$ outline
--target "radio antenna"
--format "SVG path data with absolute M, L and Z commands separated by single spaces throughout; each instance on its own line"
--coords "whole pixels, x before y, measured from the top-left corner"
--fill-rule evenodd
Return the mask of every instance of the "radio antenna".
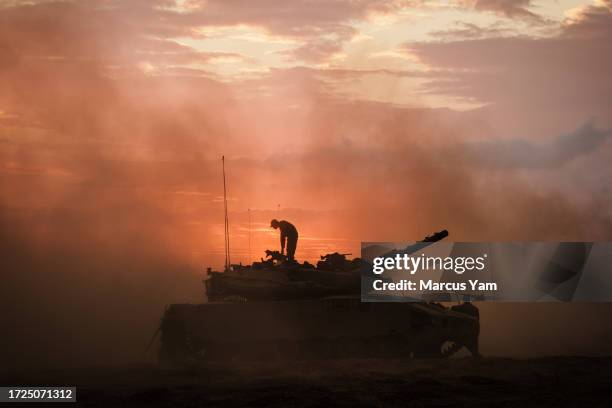
M 230 255 L 230 248 L 229 225 L 228 215 L 227 200 L 227 189 L 226 185 L 225 164 L 224 156 L 222 156 L 223 183 L 224 203 L 224 227 L 225 249 L 225 271 L 229 270 L 231 266 Z

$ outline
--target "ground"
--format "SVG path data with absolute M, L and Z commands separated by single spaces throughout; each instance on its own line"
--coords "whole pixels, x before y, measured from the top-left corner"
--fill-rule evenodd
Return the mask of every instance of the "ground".
M 612 400 L 612 358 L 553 357 L 527 360 L 493 358 L 436 360 L 353 360 L 280 362 L 171 369 L 164 369 L 154 366 L 134 366 L 118 368 L 95 368 L 26 372 L 4 376 L 0 381 L 4 385 L 77 385 L 78 406 L 88 407 L 131 406 L 139 407 L 262 406 L 344 406 L 348 407 L 371 406 L 453 407 L 457 406 L 486 407 L 609 407 Z

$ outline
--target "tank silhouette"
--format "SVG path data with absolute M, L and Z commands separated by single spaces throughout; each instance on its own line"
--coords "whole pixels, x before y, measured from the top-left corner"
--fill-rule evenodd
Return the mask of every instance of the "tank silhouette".
M 464 347 L 474 355 L 478 355 L 479 315 L 476 307 L 468 303 L 447 307 L 439 303 L 360 302 L 361 273 L 364 268 L 370 268 L 371 264 L 358 258 L 348 260 L 346 254 L 335 253 L 322 256 L 317 265 L 288 261 L 274 251 L 267 251 L 267 258 L 248 266 L 234 265 L 224 272 L 216 272 L 209 269 L 204 283 L 208 301 L 202 304 L 174 304 L 166 308 L 160 327 L 161 334 L 160 363 L 170 365 L 217 361 L 324 358 L 379 358 L 388 357 L 441 358 L 450 356 Z M 448 234 L 444 231 L 427 238 L 421 242 L 434 242 L 431 237 L 442 239 Z

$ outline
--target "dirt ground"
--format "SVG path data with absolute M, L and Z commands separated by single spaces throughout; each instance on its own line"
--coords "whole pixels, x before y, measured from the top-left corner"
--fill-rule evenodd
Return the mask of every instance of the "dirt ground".
M 77 406 L 90 407 L 181 407 L 276 406 L 280 407 L 343 406 L 349 407 L 370 406 L 453 407 L 458 406 L 481 407 L 609 407 L 612 402 L 612 358 L 558 357 L 526 360 L 496 358 L 436 360 L 351 360 L 282 362 L 167 369 L 147 365 L 113 368 L 95 368 L 26 372 L 4 376 L 0 381 L 1 385 L 77 385 Z

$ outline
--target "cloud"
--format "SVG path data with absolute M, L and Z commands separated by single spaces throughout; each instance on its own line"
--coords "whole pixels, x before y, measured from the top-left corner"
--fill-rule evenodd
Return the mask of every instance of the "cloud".
M 579 11 L 565 20 L 563 26 L 564 30 L 562 34 L 568 37 L 583 38 L 610 38 L 612 35 L 612 29 L 610 22 L 612 11 L 612 1 L 608 0 L 600 0 L 591 5 L 581 7 Z
M 608 79 L 608 72 L 612 71 L 612 55 L 609 51 L 609 45 L 612 40 L 612 10 L 607 6 L 588 6 L 579 19 L 564 24 L 557 35 L 541 38 L 534 38 L 522 36 L 459 40 L 458 41 L 406 43 L 404 48 L 426 65 L 438 70 L 439 76 L 424 84 L 422 92 L 463 98 L 489 105 L 488 112 L 495 131 L 510 137 L 521 133 L 550 134 L 559 133 L 594 116 L 605 126 L 612 126 L 612 88 Z M 507 121 L 510 117 L 521 118 L 515 121 Z
M 571 161 L 599 150 L 612 134 L 612 129 L 603 130 L 597 128 L 590 122 L 581 126 L 573 132 L 561 135 L 546 143 L 536 143 L 529 139 L 513 139 L 478 142 L 468 144 L 467 149 L 475 154 L 475 163 L 479 163 L 487 167 L 498 168 L 557 168 L 567 164 Z
M 309 41 L 309 42 L 294 49 L 282 51 L 281 53 L 293 60 L 313 62 L 320 62 L 325 61 L 329 58 L 342 51 L 342 45 L 343 41 L 328 39 L 323 40 Z
M 179 67 L 187 67 L 193 64 L 205 65 L 217 61 L 230 59 L 248 64 L 252 62 L 249 58 L 234 52 L 204 52 L 178 42 L 169 37 L 192 36 L 193 26 L 168 23 L 173 27 L 162 28 L 155 26 L 154 22 L 172 19 L 161 11 L 155 9 L 156 3 L 131 3 L 129 7 L 125 3 L 111 4 L 92 2 L 86 3 L 53 2 L 0 9 L 0 47 L 8 57 L 7 64 L 16 63 L 20 60 L 30 60 L 91 63 L 95 61 L 99 69 L 112 70 L 114 74 L 138 65 L 147 64 L 158 72 Z M 15 36 L 19 36 L 20 42 L 14 42 Z
M 511 34 L 515 34 L 514 30 L 500 25 L 498 22 L 485 27 L 480 26 L 476 24 L 465 22 L 457 22 L 453 28 L 442 30 L 435 30 L 429 34 L 435 37 L 444 40 L 471 39 L 476 39 L 490 37 L 500 37 L 507 36 Z
M 463 1 L 463 4 L 472 7 L 476 10 L 483 11 L 489 11 L 509 18 L 524 19 L 535 22 L 543 22 L 544 20 L 541 16 L 529 10 L 532 5 L 532 0 L 469 0 L 467 1 Z
M 262 28 L 272 35 L 290 38 L 298 42 L 297 46 L 284 52 L 288 59 L 317 63 L 324 62 L 342 50 L 344 44 L 359 33 L 353 26 L 354 22 L 367 20 L 373 14 L 391 14 L 413 4 L 413 1 L 399 0 L 361 0 L 348 2 L 339 0 L 321 2 L 304 0 L 285 2 L 277 0 L 266 0 L 258 3 L 256 8 L 247 0 L 228 2 L 220 0 L 211 1 L 192 1 L 188 3 L 190 12 L 185 18 L 190 24 L 208 26 L 246 25 Z
M 38 55 L 50 52 L 59 53 L 67 57 L 90 57 L 92 45 L 97 48 L 97 58 L 121 55 L 125 57 L 142 48 L 152 52 L 163 51 L 164 47 L 177 47 L 172 39 L 187 37 L 197 39 L 206 38 L 206 30 L 231 26 L 253 27 L 263 30 L 271 36 L 284 37 L 296 43 L 295 47 L 286 51 L 285 55 L 290 59 L 311 62 L 324 62 L 342 49 L 343 45 L 359 33 L 353 26 L 354 22 L 367 20 L 371 15 L 395 13 L 413 2 L 403 0 L 361 0 L 348 2 L 337 0 L 322 2 L 303 0 L 288 2 L 277 0 L 260 1 L 256 7 L 246 0 L 228 2 L 220 0 L 176 2 L 168 0 L 128 2 L 93 0 L 88 2 L 35 2 L 15 3 L 0 10 L 0 21 L 5 27 L 5 33 L 16 27 L 31 38 L 28 47 Z M 198 60 L 198 53 L 183 47 L 174 63 L 185 63 L 185 57 Z M 78 33 L 82 41 L 67 41 L 67 37 Z M 96 44 L 88 43 L 93 37 Z

